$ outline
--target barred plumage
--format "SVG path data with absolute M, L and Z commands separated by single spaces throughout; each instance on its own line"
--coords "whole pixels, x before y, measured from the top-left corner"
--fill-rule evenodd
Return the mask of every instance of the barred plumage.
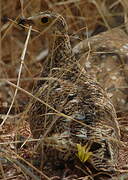
M 43 103 L 33 99 L 30 101 L 31 106 L 29 110 L 29 117 L 30 127 L 34 138 L 44 137 L 44 153 L 48 162 L 50 161 L 54 162 L 61 161 L 68 163 L 69 160 L 76 162 L 78 159 L 76 155 L 76 144 L 80 144 L 83 146 L 88 143 L 90 147 L 90 151 L 94 153 L 87 161 L 99 171 L 103 170 L 108 172 L 112 170 L 116 162 L 118 154 L 118 150 L 119 130 L 115 110 L 106 93 L 98 83 L 85 72 L 76 60 L 73 55 L 69 37 L 67 31 L 67 25 L 63 17 L 59 14 L 46 11 L 47 12 L 42 12 L 36 16 L 31 17 L 25 20 L 26 23 L 32 23 L 34 27 L 40 31 L 49 26 L 54 38 L 51 41 L 50 46 L 49 55 L 41 73 L 41 77 L 47 78 L 47 80 L 38 81 L 34 89 L 34 95 L 42 100 Z

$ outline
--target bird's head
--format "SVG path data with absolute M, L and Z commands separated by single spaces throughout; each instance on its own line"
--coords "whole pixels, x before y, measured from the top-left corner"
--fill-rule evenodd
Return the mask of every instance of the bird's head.
M 25 18 L 20 18 L 18 24 L 21 25 L 32 25 L 34 29 L 40 32 L 49 30 L 53 33 L 60 35 L 62 35 L 66 33 L 67 33 L 68 28 L 65 20 L 60 14 L 55 13 L 48 11 L 43 11 L 45 12 L 41 12 L 31 17 Z

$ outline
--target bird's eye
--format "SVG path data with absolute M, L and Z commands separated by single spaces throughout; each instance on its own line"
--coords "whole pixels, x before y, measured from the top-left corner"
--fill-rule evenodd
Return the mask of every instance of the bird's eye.
M 41 19 L 42 24 L 43 23 L 47 23 L 49 21 L 48 17 L 44 17 L 42 18 Z

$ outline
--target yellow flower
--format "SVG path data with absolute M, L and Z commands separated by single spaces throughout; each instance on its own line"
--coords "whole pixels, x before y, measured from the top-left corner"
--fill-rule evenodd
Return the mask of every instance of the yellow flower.
M 89 147 L 87 143 L 85 146 L 81 146 L 81 144 L 77 144 L 78 155 L 77 153 L 77 155 L 81 162 L 83 162 L 87 161 L 90 157 L 90 155 L 91 157 L 93 153 L 91 152 L 89 152 L 90 146 Z

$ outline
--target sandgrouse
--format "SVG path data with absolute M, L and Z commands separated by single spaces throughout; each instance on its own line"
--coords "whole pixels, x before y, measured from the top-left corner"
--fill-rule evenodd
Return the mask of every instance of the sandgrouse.
M 33 91 L 34 95 L 42 101 L 32 99 L 30 103 L 29 116 L 30 128 L 34 138 L 42 137 L 44 144 L 44 155 L 48 161 L 64 163 L 81 161 L 77 152 L 77 146 L 82 147 L 87 146 L 92 154 L 83 164 L 87 163 L 91 165 L 97 170 L 111 172 L 117 160 L 118 150 L 119 130 L 115 110 L 106 93 L 100 85 L 82 69 L 78 62 L 73 55 L 69 37 L 68 34 L 68 28 L 65 19 L 59 14 L 48 11 L 45 11 L 31 17 L 21 20 L 19 24 L 31 24 L 37 31 L 50 31 L 52 36 L 49 45 L 49 54 L 40 75 L 43 79 L 36 83 Z

